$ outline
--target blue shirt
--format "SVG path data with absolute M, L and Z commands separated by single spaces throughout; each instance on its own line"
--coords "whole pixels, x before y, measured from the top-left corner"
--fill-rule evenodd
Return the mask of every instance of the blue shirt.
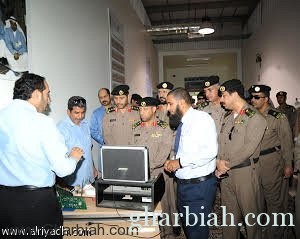
M 0 40 L 4 39 L 2 40 L 4 40 L 5 33 L 4 35 L 5 32 L 4 29 L 4 25 L 2 21 L 0 19 Z
M 17 29 L 15 33 L 17 34 L 15 36 L 14 33 L 11 27 L 5 29 L 5 43 L 11 54 L 19 53 L 20 54 L 27 52 L 27 47 L 24 35 L 23 36 L 22 32 Z
M 74 147 L 81 147 L 84 151 L 84 156 L 83 154 L 84 159 L 79 162 L 78 166 L 73 174 L 65 178 L 65 181 L 70 185 L 74 186 L 78 185 L 82 187 L 94 181 L 93 170 L 92 152 L 91 151 L 92 143 L 90 134 L 89 125 L 86 119 L 83 119 L 79 125 L 74 124 L 69 117 L 68 117 L 63 120 L 59 122 L 57 126 L 59 130 L 65 138 L 65 142 L 69 151 Z
M 93 111 L 90 121 L 90 128 L 91 136 L 98 144 L 100 148 L 103 143 L 102 124 L 102 120 L 104 116 L 105 112 L 105 108 L 106 107 L 102 106 Z
M 10 105 L 0 111 L 0 185 L 12 186 L 31 185 L 41 187 L 52 186 L 55 182 L 55 174 L 61 177 L 71 174 L 76 169 L 76 160 L 72 158 L 68 158 L 68 150 L 64 143 L 64 139 L 57 129 L 53 120 L 49 117 L 43 114 L 37 112 L 36 108 L 28 102 L 23 100 L 14 100 Z
M 201 111 L 196 110 L 191 107 L 188 110 L 181 119 L 182 125 L 178 151 L 175 158 L 180 158 L 180 162 L 183 168 L 178 169 L 175 174 L 177 178 L 184 179 L 196 178 L 201 176 L 205 176 L 215 171 L 216 165 L 216 158 L 218 150 L 217 135 L 216 127 L 214 121 L 208 113 Z

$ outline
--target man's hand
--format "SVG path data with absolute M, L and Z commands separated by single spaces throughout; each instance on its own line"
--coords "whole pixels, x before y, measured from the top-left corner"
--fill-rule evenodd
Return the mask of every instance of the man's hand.
M 228 166 L 228 161 L 221 159 L 220 159 L 216 161 L 217 169 L 218 173 L 216 174 L 217 177 L 217 174 L 220 176 L 220 175 L 224 174 L 229 170 L 231 169 Z
M 70 155 L 69 153 L 69 157 L 72 157 L 76 159 L 77 161 L 78 162 L 84 154 L 84 152 L 81 148 L 77 147 L 73 147 L 71 150 Z
M 167 160 L 164 165 L 164 169 L 168 172 L 173 172 L 177 170 L 179 168 L 180 168 L 179 160 Z
M 220 178 L 223 173 L 222 173 L 216 169 L 215 172 L 215 176 L 218 178 Z
M 284 177 L 287 178 L 291 177 L 293 174 L 293 168 L 289 166 L 286 166 L 284 169 Z

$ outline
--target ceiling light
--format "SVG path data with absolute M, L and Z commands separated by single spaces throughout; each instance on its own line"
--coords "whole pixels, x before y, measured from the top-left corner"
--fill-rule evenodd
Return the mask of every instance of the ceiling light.
M 189 62 L 190 61 L 207 61 L 211 59 L 210 57 L 190 57 L 192 58 L 188 58 L 185 60 Z
M 186 67 L 200 67 L 204 65 L 208 65 L 208 63 L 206 62 L 202 63 L 194 64 L 185 64 Z
M 205 17 L 202 19 L 202 23 L 200 28 L 198 32 L 199 33 L 205 35 L 211 34 L 214 33 L 215 30 L 214 29 L 212 23 L 211 23 L 209 18 L 208 17 Z

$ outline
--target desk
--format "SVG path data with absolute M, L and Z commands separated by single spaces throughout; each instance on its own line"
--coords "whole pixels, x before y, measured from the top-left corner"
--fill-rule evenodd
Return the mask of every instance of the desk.
M 96 198 L 86 198 L 87 210 L 63 211 L 64 221 L 64 231 L 70 232 L 69 235 L 65 235 L 64 238 L 97 239 L 101 238 L 114 239 L 118 238 L 127 239 L 138 238 L 135 236 L 158 239 L 160 238 L 159 231 L 159 226 L 157 225 L 153 225 L 153 219 L 156 224 L 158 223 L 157 217 L 161 212 L 161 208 L 159 203 L 154 212 L 147 212 L 148 217 L 144 217 L 146 216 L 144 211 L 136 211 L 132 210 L 108 208 L 96 207 Z M 134 226 L 133 231 L 129 230 L 133 222 L 129 221 L 131 216 L 133 220 L 135 220 L 133 224 L 138 224 L 142 226 L 139 231 Z

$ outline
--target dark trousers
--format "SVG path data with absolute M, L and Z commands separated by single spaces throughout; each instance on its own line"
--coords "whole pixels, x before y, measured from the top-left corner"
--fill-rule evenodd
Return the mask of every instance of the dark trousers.
M 209 236 L 209 227 L 207 226 L 208 214 L 211 213 L 212 207 L 215 199 L 217 182 L 215 177 L 211 177 L 205 181 L 193 184 L 177 184 L 177 192 L 178 204 L 179 212 L 183 214 L 182 220 L 185 232 L 188 239 L 207 239 Z
M 3 235 L 3 229 L 12 229 L 9 233 L 16 233 L 13 238 L 53 238 L 58 239 L 62 238 L 62 231 L 63 219 L 61 209 L 54 189 L 50 188 L 34 190 L 8 189 L 0 188 L 0 238 L 11 238 L 7 235 Z M 56 235 L 48 236 L 46 237 L 46 229 L 50 235 L 51 230 Z M 21 236 L 25 233 L 25 235 Z

